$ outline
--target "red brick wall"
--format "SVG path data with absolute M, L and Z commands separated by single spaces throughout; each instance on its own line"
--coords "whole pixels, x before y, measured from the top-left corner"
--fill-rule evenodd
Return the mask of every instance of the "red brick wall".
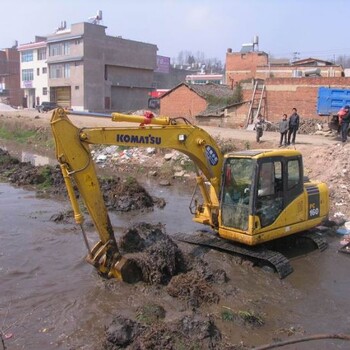
M 261 52 L 249 52 L 244 54 L 238 53 L 232 53 L 226 52 L 226 82 L 229 86 L 233 80 L 235 82 L 242 80 L 249 79 L 255 77 L 257 66 L 268 65 L 268 54 Z
M 267 116 L 269 121 L 279 121 L 283 113 L 290 115 L 293 107 L 297 108 L 299 115 L 303 118 L 325 118 L 317 116 L 317 96 L 319 87 L 327 87 L 350 88 L 350 78 L 340 77 L 334 78 L 312 77 L 305 78 L 273 78 L 265 80 L 266 90 Z
M 319 66 L 315 67 L 311 66 L 270 66 L 272 67 L 265 66 L 261 66 L 256 68 L 255 78 L 259 79 L 276 78 L 281 78 L 285 77 L 292 78 L 295 71 L 297 70 L 305 76 L 305 72 L 309 71 L 313 69 L 319 69 L 321 77 L 342 77 L 344 72 L 341 66 Z M 310 79 L 310 77 L 307 78 Z
M 165 96 L 161 98 L 160 103 L 160 116 L 179 117 L 185 117 L 191 121 L 191 122 L 195 122 L 195 116 L 207 108 L 207 104 L 206 100 L 191 90 L 186 86 L 182 85 Z
M 0 78 L 0 82 L 5 83 L 5 87 L 9 92 L 9 96 L 4 96 L 4 100 L 8 103 L 14 106 L 18 106 L 22 105 L 23 91 L 20 87 L 20 56 L 19 52 L 15 49 L 10 48 L 0 52 L 0 75 L 4 76 Z

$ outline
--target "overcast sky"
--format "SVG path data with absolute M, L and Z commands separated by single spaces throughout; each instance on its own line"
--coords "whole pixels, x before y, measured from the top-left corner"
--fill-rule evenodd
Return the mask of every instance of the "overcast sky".
M 1 23 L 0 48 L 11 47 L 16 39 L 20 45 L 34 41 L 35 35 L 51 35 L 63 20 L 69 28 L 71 24 L 87 21 L 101 9 L 103 14 L 102 24 L 107 27 L 106 34 L 158 45 L 158 55 L 176 58 L 180 51 L 202 52 L 206 58 L 217 58 L 224 63 L 226 50 L 230 47 L 235 52 L 240 50 L 242 44 L 252 42 L 254 36 L 259 36 L 259 50 L 267 52 L 277 58 L 302 58 L 313 57 L 327 60 L 342 55 L 350 55 L 350 41 L 349 28 L 350 0 L 139 0 L 0 0 L 2 18 Z

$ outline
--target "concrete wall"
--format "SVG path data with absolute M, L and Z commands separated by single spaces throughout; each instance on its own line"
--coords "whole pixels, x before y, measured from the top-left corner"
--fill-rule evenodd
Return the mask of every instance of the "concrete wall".
M 62 33 L 48 37 L 49 45 L 51 40 L 70 41 L 70 55 L 50 57 L 47 63 L 52 64 L 56 62 L 68 62 L 70 66 L 70 78 L 50 79 L 49 84 L 53 87 L 71 86 L 71 104 L 74 109 L 86 110 L 100 112 L 110 108 L 120 111 L 147 107 L 148 93 L 152 89 L 153 71 L 156 67 L 156 57 L 157 49 L 156 45 L 123 39 L 118 37 L 106 36 L 105 31 L 106 27 L 85 22 L 72 25 L 70 30 L 66 30 Z
M 103 26 L 95 25 L 87 23 L 80 24 L 83 28 L 84 35 L 83 40 L 84 53 L 83 54 L 84 58 L 83 62 L 84 70 L 83 74 L 84 78 L 83 84 L 84 86 L 84 109 L 91 111 L 101 111 L 104 109 L 105 85 L 104 73 L 105 57 L 105 27 Z
M 156 45 L 107 36 L 105 40 L 104 49 L 104 56 L 106 68 L 105 84 L 106 88 L 106 94 L 111 96 L 111 108 L 115 111 L 127 111 L 133 109 L 141 109 L 146 107 L 149 97 L 148 93 L 152 90 L 153 76 L 153 72 L 156 67 L 156 57 L 157 49 Z

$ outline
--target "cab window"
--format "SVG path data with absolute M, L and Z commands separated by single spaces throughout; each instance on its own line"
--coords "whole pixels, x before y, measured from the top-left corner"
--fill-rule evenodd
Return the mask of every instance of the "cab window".
M 257 183 L 257 195 L 255 205 L 255 211 L 260 220 L 261 227 L 268 226 L 274 222 L 282 211 L 284 206 L 283 203 L 283 182 L 282 161 L 266 161 L 259 164 Z
M 253 171 L 255 163 L 250 159 L 242 158 L 228 158 L 224 166 L 223 179 L 222 183 L 224 184 L 221 195 L 221 216 L 223 225 L 229 227 L 235 228 L 247 231 L 250 206 L 250 201 L 253 175 Z
M 288 190 L 292 190 L 292 189 L 297 187 L 300 183 L 301 179 L 300 174 L 300 165 L 298 159 L 293 159 L 295 160 L 289 160 L 287 164 L 288 181 L 288 185 L 287 186 Z

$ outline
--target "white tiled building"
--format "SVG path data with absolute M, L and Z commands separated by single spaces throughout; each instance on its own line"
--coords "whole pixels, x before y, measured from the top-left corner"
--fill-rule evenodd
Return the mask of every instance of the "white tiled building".
M 50 101 L 48 85 L 47 49 L 47 44 L 44 38 L 36 38 L 37 42 L 22 45 L 17 48 L 20 53 L 20 60 L 21 72 L 20 77 L 21 83 L 21 87 L 24 91 L 24 107 L 33 108 L 45 101 Z

